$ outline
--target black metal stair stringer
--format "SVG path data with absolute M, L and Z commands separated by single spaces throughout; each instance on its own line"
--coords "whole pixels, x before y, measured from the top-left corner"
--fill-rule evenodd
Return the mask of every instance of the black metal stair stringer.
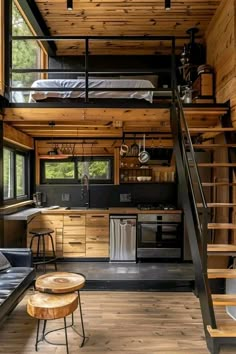
M 185 171 L 183 155 L 182 154 L 187 152 L 181 150 L 182 142 L 182 138 L 181 136 L 182 132 L 180 128 L 180 122 L 178 116 L 178 111 L 176 106 L 173 102 L 171 110 L 170 120 L 173 137 L 175 158 L 179 184 L 179 189 L 181 192 L 181 202 L 185 217 L 186 228 L 187 228 L 195 275 L 195 279 L 200 305 L 203 321 L 207 345 L 211 353 L 215 353 L 216 347 L 215 349 L 216 343 L 212 337 L 211 338 L 206 327 L 209 325 L 213 328 L 217 328 L 210 288 L 207 273 L 207 269 L 203 266 L 202 257 L 202 248 L 203 246 L 200 233 L 194 217 L 191 193 Z M 207 237 L 207 234 L 202 237 Z

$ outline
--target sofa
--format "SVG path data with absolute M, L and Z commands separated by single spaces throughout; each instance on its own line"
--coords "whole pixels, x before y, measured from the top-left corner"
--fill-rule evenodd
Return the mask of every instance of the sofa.
M 25 248 L 18 248 L 4 249 L 0 248 L 0 250 L 10 263 L 10 267 L 6 269 L 0 271 L 0 325 L 20 301 L 24 295 L 25 292 L 28 288 L 33 282 L 35 278 L 35 271 L 32 267 L 32 253 L 31 249 Z

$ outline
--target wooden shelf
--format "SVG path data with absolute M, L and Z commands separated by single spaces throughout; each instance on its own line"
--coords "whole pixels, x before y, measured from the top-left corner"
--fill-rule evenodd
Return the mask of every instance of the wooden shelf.
M 51 159 L 53 160 L 66 159 L 70 157 L 72 157 L 72 155 L 58 154 L 58 155 L 56 154 L 54 155 L 40 155 L 38 156 L 40 160 L 41 159 Z
M 129 167 L 120 167 L 120 170 L 136 170 L 141 171 L 139 170 L 144 171 L 152 171 L 152 169 L 150 168 L 143 168 Z

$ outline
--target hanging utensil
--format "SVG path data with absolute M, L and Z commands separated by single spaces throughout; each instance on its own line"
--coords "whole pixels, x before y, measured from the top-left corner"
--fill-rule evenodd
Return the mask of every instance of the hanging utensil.
M 122 144 L 120 148 L 120 153 L 121 157 L 125 157 L 128 153 L 129 152 L 129 148 L 128 145 L 125 144 L 124 135 L 123 138 Z
M 143 149 L 139 154 L 139 158 L 138 156 L 140 163 L 142 163 L 143 164 L 148 162 L 150 158 L 150 157 L 149 153 L 145 150 L 145 133 L 143 136 Z
M 139 147 L 137 143 L 136 142 L 136 133 L 134 136 L 134 143 L 132 144 L 130 150 L 131 148 L 130 152 L 131 150 L 131 156 L 138 156 L 139 152 Z

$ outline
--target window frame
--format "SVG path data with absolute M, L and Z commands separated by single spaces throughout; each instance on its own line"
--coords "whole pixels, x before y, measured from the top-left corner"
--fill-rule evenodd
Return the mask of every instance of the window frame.
M 109 161 L 110 165 L 110 179 L 104 180 L 106 179 L 89 179 L 89 183 L 92 184 L 114 184 L 114 160 L 113 156 L 87 156 L 83 157 L 79 156 L 81 157 L 70 157 L 66 159 L 41 159 L 40 162 L 40 184 L 77 184 L 81 185 L 81 181 L 79 177 L 78 176 L 78 162 L 85 161 Z M 74 176 L 76 177 L 69 179 L 46 179 L 45 174 L 45 166 L 48 161 L 55 163 L 62 162 L 74 162 Z
M 5 144 L 4 143 L 3 150 L 6 149 L 10 150 L 13 154 L 13 172 L 12 170 L 13 178 L 13 197 L 7 198 L 4 197 L 4 192 L 3 195 L 3 201 L 5 205 L 6 205 L 21 201 L 25 201 L 29 199 L 30 191 L 30 186 L 29 165 L 29 152 L 22 150 L 17 147 L 11 145 Z M 23 195 L 17 196 L 17 182 L 16 163 L 16 155 L 19 155 L 24 157 L 24 176 L 25 194 Z M 3 163 L 3 175 L 4 173 L 4 161 Z M 3 187 L 4 189 L 4 184 Z
M 0 16 L 1 20 L 0 27 L 0 95 L 3 96 L 4 96 L 5 92 L 5 72 L 4 68 L 5 64 L 5 47 L 4 42 L 5 33 L 4 29 L 5 23 L 5 14 L 4 1 L 1 1 L 0 4 Z

